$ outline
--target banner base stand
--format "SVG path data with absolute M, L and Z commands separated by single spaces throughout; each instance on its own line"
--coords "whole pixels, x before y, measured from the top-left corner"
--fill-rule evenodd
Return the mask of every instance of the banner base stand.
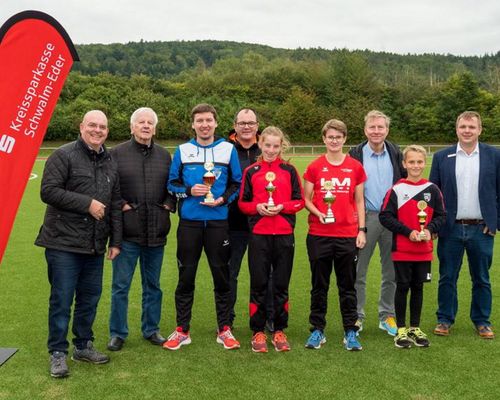
M 18 350 L 17 348 L 0 348 L 0 366 L 2 365 L 10 359 Z

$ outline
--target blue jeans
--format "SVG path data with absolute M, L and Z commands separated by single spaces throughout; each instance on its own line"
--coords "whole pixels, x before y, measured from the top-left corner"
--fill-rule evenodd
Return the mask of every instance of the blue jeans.
M 46 249 L 45 254 L 48 266 L 48 279 L 51 285 L 51 289 L 49 305 L 49 316 L 48 320 L 49 326 L 48 349 L 50 353 L 57 351 L 67 353 L 69 345 L 67 337 L 73 299 L 75 299 L 72 330 L 74 336 L 73 343 L 76 348 L 80 349 L 85 348 L 88 341 L 94 341 L 92 328 L 102 290 L 103 262 L 103 255 L 88 255 L 50 249 Z
M 161 314 L 162 292 L 160 288 L 160 277 L 164 251 L 164 246 L 153 247 L 141 246 L 133 242 L 123 241 L 120 255 L 112 261 L 113 269 L 110 326 L 110 336 L 126 339 L 129 333 L 127 320 L 128 306 L 128 296 L 136 266 L 139 259 L 142 287 L 142 304 L 141 327 L 143 337 L 148 338 L 154 333 L 159 331 L 159 325 Z
M 470 317 L 475 325 L 491 325 L 489 320 L 492 306 L 492 296 L 489 275 L 489 270 L 492 260 L 494 237 L 483 233 L 484 225 L 469 225 L 455 224 L 447 237 L 439 238 L 437 251 L 440 263 L 439 269 L 440 273 L 438 292 L 438 304 L 437 319 L 439 323 L 453 324 L 458 310 L 457 283 L 465 251 L 467 255 L 472 285 L 472 297 L 470 313 Z

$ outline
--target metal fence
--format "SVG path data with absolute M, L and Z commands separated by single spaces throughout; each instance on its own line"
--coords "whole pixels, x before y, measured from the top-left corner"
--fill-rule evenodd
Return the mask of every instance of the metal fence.
M 323 154 L 325 151 L 325 145 L 294 145 L 288 150 L 287 154 L 295 156 L 313 156 Z M 426 150 L 429 156 L 430 156 L 441 149 L 448 147 L 450 145 L 436 144 L 421 144 Z M 46 146 L 40 148 L 39 157 L 46 157 L 52 153 L 58 147 L 44 147 Z M 173 154 L 177 148 L 176 144 L 163 146 Z M 345 145 L 346 152 L 357 145 Z M 492 145 L 500 149 L 500 144 L 494 144 Z M 400 148 L 404 148 L 403 144 Z

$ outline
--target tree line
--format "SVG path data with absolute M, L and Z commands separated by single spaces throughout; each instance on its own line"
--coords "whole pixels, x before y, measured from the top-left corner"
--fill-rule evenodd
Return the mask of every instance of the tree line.
M 123 44 L 77 46 L 81 61 L 75 64 L 65 84 L 46 136 L 47 140 L 72 140 L 82 116 L 89 109 L 100 108 L 108 114 L 111 140 L 122 140 L 129 137 L 129 117 L 135 109 L 142 106 L 152 107 L 159 115 L 157 138 L 165 140 L 183 140 L 192 136 L 189 115 L 192 106 L 201 102 L 213 103 L 219 113 L 219 133 L 225 135 L 231 128 L 234 114 L 240 107 L 247 106 L 257 110 L 263 125 L 277 125 L 286 132 L 294 143 L 318 143 L 322 123 L 331 118 L 340 118 L 349 126 L 348 143 L 355 143 L 363 138 L 363 117 L 371 109 L 380 109 L 391 117 L 391 137 L 401 142 L 444 143 L 455 141 L 454 125 L 456 116 L 466 109 L 478 111 L 483 117 L 483 140 L 493 142 L 500 137 L 500 53 L 478 57 L 461 57 L 450 55 L 401 55 L 363 51 L 312 49 L 287 50 L 242 43 L 214 41 L 188 42 L 143 42 Z

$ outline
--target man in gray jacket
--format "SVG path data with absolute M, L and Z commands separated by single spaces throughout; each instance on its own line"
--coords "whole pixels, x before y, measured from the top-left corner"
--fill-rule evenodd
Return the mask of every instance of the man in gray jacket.
M 120 351 L 129 332 L 127 320 L 128 296 L 136 266 L 139 259 L 142 287 L 142 305 L 141 328 L 143 337 L 155 345 L 161 345 L 166 339 L 159 333 L 159 325 L 161 314 L 162 292 L 160 285 L 160 277 L 167 234 L 170 229 L 170 213 L 175 211 L 176 198 L 167 192 L 167 183 L 171 162 L 171 157 L 168 151 L 153 141 L 158 121 L 157 115 L 151 108 L 141 107 L 133 113 L 130 120 L 131 136 L 130 140 L 117 146 L 111 150 L 112 157 L 118 164 L 122 202 L 123 228 L 123 240 L 121 253 L 113 262 L 113 271 L 110 325 L 110 340 L 107 348 L 112 351 Z

